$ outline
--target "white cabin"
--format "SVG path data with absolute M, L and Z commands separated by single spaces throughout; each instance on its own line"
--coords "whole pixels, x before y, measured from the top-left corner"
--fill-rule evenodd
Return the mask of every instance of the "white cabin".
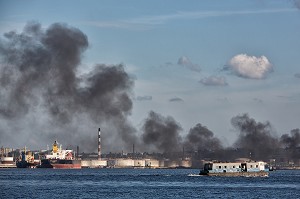
M 265 164 L 267 163 L 260 161 L 256 162 L 249 162 L 239 163 L 229 162 L 211 163 L 213 162 L 206 163 L 204 164 L 204 168 L 203 170 L 210 173 L 215 173 L 234 172 L 254 172 L 265 171 Z

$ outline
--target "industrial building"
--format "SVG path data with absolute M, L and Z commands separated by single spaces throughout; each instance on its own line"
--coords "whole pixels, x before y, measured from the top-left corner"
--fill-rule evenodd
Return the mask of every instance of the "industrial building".
M 79 148 L 77 145 L 77 152 L 75 157 L 73 158 L 81 160 L 81 168 L 197 168 L 201 168 L 205 160 L 212 160 L 213 155 L 211 152 L 207 153 L 200 151 L 183 151 L 182 153 L 178 152 L 173 154 L 169 153 L 168 154 L 154 153 L 153 154 L 147 153 L 139 153 L 134 151 L 134 145 L 133 148 L 133 152 L 125 154 L 123 153 L 116 153 L 102 154 L 101 139 L 101 130 L 98 128 L 97 138 L 98 142 L 97 148 L 99 152 L 89 154 L 83 153 L 79 154 Z M 38 165 L 42 156 L 44 156 L 50 152 L 49 150 L 44 150 L 34 151 L 26 150 L 26 148 L 14 150 L 15 149 L 1 147 L 0 154 L 0 168 L 16 168 L 16 163 L 20 158 L 22 153 L 26 153 L 26 161 L 33 161 L 34 165 Z M 278 150 L 273 159 L 270 159 L 269 164 L 271 167 L 279 169 L 300 169 L 300 159 L 294 160 L 289 159 L 286 153 L 286 149 Z M 235 155 L 231 157 L 243 157 L 242 154 L 234 154 L 244 150 L 234 151 L 227 151 L 227 152 Z

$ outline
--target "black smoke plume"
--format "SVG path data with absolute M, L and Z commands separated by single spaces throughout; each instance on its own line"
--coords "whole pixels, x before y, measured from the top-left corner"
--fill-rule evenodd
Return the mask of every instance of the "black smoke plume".
M 280 139 L 280 142 L 283 146 L 287 153 L 288 153 L 287 158 L 289 158 L 295 161 L 299 160 L 300 156 L 300 149 L 299 151 L 300 145 L 300 129 L 292 129 L 289 136 L 289 134 L 283 134 Z
M 191 128 L 189 132 L 185 138 L 184 144 L 184 148 L 185 146 L 186 150 L 199 151 L 218 151 L 218 150 L 222 149 L 222 145 L 219 139 L 215 137 L 214 136 L 213 132 L 208 129 L 207 127 L 203 126 L 200 123 L 195 126 L 196 127 Z
M 179 123 L 173 118 L 169 116 L 165 117 L 155 112 L 151 111 L 145 121 L 142 131 L 141 142 L 144 150 L 160 152 L 164 153 L 173 154 L 172 158 L 181 158 L 183 150 L 188 154 L 196 154 L 200 157 L 204 157 L 207 153 L 211 154 L 219 151 L 223 149 L 223 147 L 219 139 L 214 136 L 213 132 L 206 127 L 199 124 L 192 128 L 186 136 L 182 135 L 182 129 Z
M 78 29 L 61 23 L 56 23 L 44 30 L 39 23 L 32 22 L 27 24 L 21 34 L 13 31 L 4 34 L 4 38 L 0 40 L 0 125 L 1 144 L 5 144 L 5 140 L 20 146 L 39 143 L 48 144 L 54 142 L 48 138 L 53 139 L 57 138 L 64 143 L 76 145 L 82 145 L 83 149 L 95 150 L 97 141 L 96 136 L 98 126 L 104 127 L 103 132 L 109 135 L 106 141 L 108 150 L 111 142 L 117 143 L 119 148 L 136 141 L 135 130 L 127 120 L 132 108 L 132 102 L 130 97 L 134 83 L 132 79 L 124 70 L 123 65 L 96 65 L 92 71 L 82 75 L 78 75 L 78 69 L 84 52 L 89 45 L 87 36 Z
M 258 160 L 263 160 L 269 158 L 272 154 L 278 147 L 278 141 L 272 134 L 273 132 L 271 124 L 268 122 L 263 123 L 254 121 L 254 119 L 249 117 L 248 114 L 244 114 L 232 118 L 231 121 L 232 124 L 240 133 L 237 140 L 234 144 L 234 146 L 242 150 L 246 153 L 248 153 L 250 158 Z
M 178 123 L 171 117 L 164 117 L 161 115 L 152 111 L 151 110 L 148 117 L 145 121 L 143 128 L 142 141 L 145 145 L 150 147 L 150 149 L 160 152 L 166 152 L 164 153 L 173 152 L 177 152 L 182 149 L 181 148 L 181 141 L 182 139 L 180 135 L 180 132 L 182 129 L 179 123 Z

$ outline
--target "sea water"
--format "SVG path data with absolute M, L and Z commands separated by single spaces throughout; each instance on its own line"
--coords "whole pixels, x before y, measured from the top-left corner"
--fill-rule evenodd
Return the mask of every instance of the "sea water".
M 285 199 L 300 198 L 300 170 L 278 171 L 270 172 L 269 177 L 221 177 L 199 176 L 199 170 L 189 169 L 0 169 L 0 198 L 43 198 L 47 199 L 52 198 L 150 198 L 232 198 L 240 199 L 251 198 L 276 198 Z

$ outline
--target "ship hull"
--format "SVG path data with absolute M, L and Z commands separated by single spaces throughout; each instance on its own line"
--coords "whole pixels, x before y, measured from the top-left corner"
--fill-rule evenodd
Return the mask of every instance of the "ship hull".
M 19 161 L 21 162 L 17 162 L 16 165 L 17 168 L 33 168 L 37 166 L 33 163 L 32 163 L 25 161 Z
M 45 168 L 62 169 L 81 169 L 81 160 L 74 160 L 56 159 L 43 159 L 45 160 L 41 160 L 41 164 L 37 167 L 40 168 Z

